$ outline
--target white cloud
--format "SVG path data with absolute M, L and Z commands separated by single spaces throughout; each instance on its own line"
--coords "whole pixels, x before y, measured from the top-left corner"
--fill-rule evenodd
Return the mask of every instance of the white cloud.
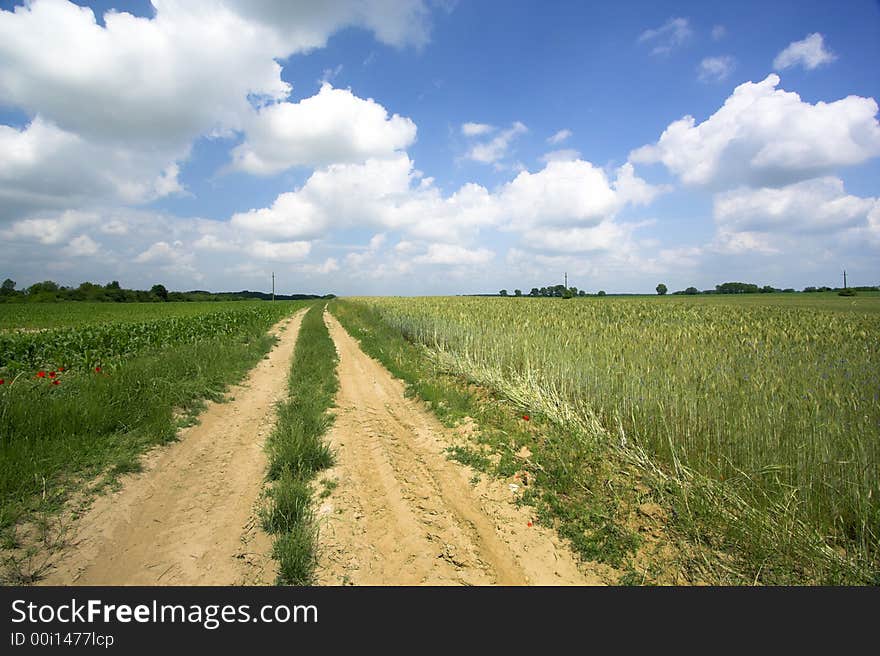
M 270 242 L 258 240 L 248 245 L 245 250 L 249 255 L 262 260 L 270 260 L 293 261 L 300 260 L 306 257 L 311 251 L 311 244 L 306 241 L 278 242 Z
M 793 42 L 776 56 L 773 63 L 774 69 L 781 70 L 799 65 L 808 70 L 812 70 L 822 65 L 829 64 L 838 58 L 825 48 L 823 35 L 819 33 L 812 33 L 800 41 Z
M 192 141 L 201 136 L 229 135 L 250 125 L 256 105 L 286 100 L 291 86 L 282 80 L 279 60 L 323 46 L 331 34 L 347 25 L 370 29 L 379 40 L 397 46 L 426 43 L 428 11 L 422 0 L 339 0 L 315 4 L 265 0 L 257 3 L 234 0 L 228 2 L 156 0 L 153 19 L 117 12 L 106 12 L 102 27 L 91 10 L 63 0 L 34 0 L 10 11 L 0 10 L 0 103 L 22 110 L 33 120 L 24 131 L 0 125 L 0 149 L 17 154 L 0 162 L 0 219 L 17 218 L 33 210 L 79 206 L 96 202 L 140 203 L 183 190 L 178 180 L 179 166 L 189 155 Z
M 729 56 L 705 57 L 698 66 L 698 79 L 703 82 L 718 82 L 726 79 L 735 68 L 735 60 Z
M 525 125 L 517 120 L 509 129 L 503 131 L 490 141 L 476 144 L 470 149 L 466 155 L 467 158 L 481 163 L 490 164 L 495 163 L 502 159 L 506 156 L 511 143 L 515 138 L 528 131 Z
M 99 251 L 99 247 L 97 243 L 87 235 L 80 235 L 71 240 L 64 252 L 67 255 L 75 257 L 86 257 L 96 255 Z
M 718 231 L 716 237 L 708 247 L 708 251 L 729 255 L 742 255 L 748 253 L 755 253 L 763 255 L 777 255 L 781 253 L 780 249 L 773 245 L 775 240 L 767 234 L 752 232 L 730 232 L 722 229 Z
M 669 19 L 665 24 L 658 28 L 644 31 L 638 38 L 638 43 L 648 43 L 654 45 L 651 54 L 655 55 L 666 54 L 683 44 L 692 36 L 693 32 L 687 19 L 678 17 Z
M 233 150 L 234 167 L 255 174 L 273 174 L 294 166 L 322 167 L 332 163 L 361 162 L 373 157 L 388 156 L 411 145 L 416 138 L 416 125 L 409 119 L 395 114 L 389 117 L 387 110 L 371 99 L 366 100 L 356 97 L 350 90 L 336 89 L 326 82 L 316 95 L 296 103 L 284 102 L 273 104 L 263 108 L 247 123 L 247 140 Z
M 776 187 L 827 174 L 842 166 L 859 164 L 880 153 L 880 124 L 875 117 L 878 107 L 875 99 L 851 96 L 830 103 L 820 102 L 813 104 L 802 101 L 797 94 L 778 89 L 779 77 L 773 73 L 760 83 L 748 82 L 738 86 L 720 109 L 699 125 L 692 116 L 687 116 L 669 125 L 656 144 L 645 146 L 631 153 L 630 160 L 637 163 L 661 162 L 687 185 L 705 185 L 720 189 L 730 189 L 744 184 L 755 187 L 771 186 Z
M 545 163 L 553 161 L 568 161 L 580 159 L 581 155 L 579 151 L 572 149 L 561 149 L 548 152 L 541 156 L 540 160 Z
M 22 220 L 15 223 L 6 231 L 4 236 L 10 240 L 22 239 L 33 240 L 45 245 L 59 244 L 69 238 L 74 232 L 98 223 L 100 219 L 96 213 L 67 210 L 58 215 L 43 218 L 37 217 Z
M 494 126 L 488 124 L 471 122 L 466 122 L 461 125 L 461 132 L 464 136 L 469 137 L 479 136 L 490 133 L 495 130 Z
M 317 3 L 299 3 L 286 0 L 228 0 L 228 4 L 244 17 L 258 22 L 277 33 L 287 48 L 292 48 L 294 52 L 303 52 L 325 47 L 329 36 L 343 27 L 350 26 L 360 27 L 371 31 L 378 40 L 386 44 L 397 47 L 411 46 L 420 47 L 428 43 L 430 30 L 429 21 L 430 13 L 424 0 L 327 0 Z
M 584 253 L 602 251 L 614 251 L 628 247 L 634 229 L 639 226 L 635 224 L 620 223 L 610 220 L 604 220 L 595 226 L 583 228 L 549 229 L 530 230 L 525 232 L 523 242 L 531 249 L 563 253 Z
M 755 190 L 743 188 L 716 195 L 713 212 L 716 224 L 725 232 L 804 233 L 828 233 L 858 226 L 868 226 L 868 214 L 880 206 L 878 198 L 863 198 L 846 194 L 842 179 L 830 177 L 805 181 L 781 188 L 764 188 Z
M 553 134 L 552 136 L 547 139 L 547 143 L 554 145 L 560 144 L 570 138 L 573 134 L 571 130 L 567 129 L 562 129 Z
M 469 249 L 457 245 L 445 244 L 431 244 L 425 254 L 416 257 L 412 260 L 417 263 L 428 264 L 453 265 L 476 265 L 488 263 L 494 256 L 493 252 L 485 248 Z
M 97 199 L 128 203 L 140 203 L 171 194 L 184 192 L 177 178 L 179 170 L 165 155 L 147 150 L 134 150 L 110 144 L 90 142 L 38 116 L 22 129 L 0 125 L 0 200 L 0 220 L 16 218 L 33 210 L 80 207 Z
M 186 256 L 181 249 L 182 244 L 177 242 L 173 245 L 165 241 L 160 241 L 153 244 L 134 259 L 134 262 L 141 264 L 157 262 L 162 263 L 171 263 L 180 260 Z
M 528 229 L 537 226 L 571 226 L 592 227 L 610 218 L 628 202 L 641 203 L 648 201 L 660 190 L 635 177 L 632 166 L 626 165 L 618 170 L 618 177 L 614 184 L 610 183 L 604 171 L 583 160 L 568 161 L 550 161 L 541 171 L 534 173 L 523 171 L 498 191 L 497 198 L 506 228 L 515 230 Z
M 712 27 L 711 34 L 713 40 L 717 41 L 722 39 L 726 36 L 727 32 L 726 27 L 720 24 Z

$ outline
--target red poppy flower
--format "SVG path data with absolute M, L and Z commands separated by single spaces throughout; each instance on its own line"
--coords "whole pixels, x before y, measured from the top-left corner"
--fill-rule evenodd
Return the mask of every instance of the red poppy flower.
M 533 525 L 532 521 L 528 521 L 527 525 L 529 526 L 527 527 L 532 527 Z
M 57 379 L 55 379 L 51 381 L 53 385 L 59 385 L 60 383 L 61 382 Z
M 63 367 L 59 367 L 58 370 L 60 372 L 62 372 L 66 369 Z
M 101 367 L 100 366 L 96 366 L 95 368 L 95 372 L 98 373 L 102 372 L 101 371 Z
M 4 384 L 5 382 L 5 380 L 4 379 L 0 379 L 0 385 Z
M 46 377 L 46 373 L 43 371 L 38 371 L 38 374 L 37 372 L 36 377 L 40 378 L 44 378 Z
M 56 376 L 56 372 L 54 371 L 50 371 L 49 373 L 49 377 L 51 378 L 55 378 Z
M 530 416 L 527 414 L 526 414 L 522 416 L 523 420 L 528 421 L 530 420 Z

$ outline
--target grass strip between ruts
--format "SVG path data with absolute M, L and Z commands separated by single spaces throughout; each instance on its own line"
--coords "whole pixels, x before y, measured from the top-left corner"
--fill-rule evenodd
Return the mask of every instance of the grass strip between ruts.
M 267 442 L 269 460 L 268 477 L 271 482 L 268 492 L 268 502 L 262 513 L 263 528 L 275 536 L 273 556 L 279 563 L 278 585 L 307 585 L 312 584 L 317 555 L 317 533 L 310 482 L 318 472 L 331 466 L 335 457 L 322 438 L 334 419 L 328 411 L 338 387 L 336 364 L 338 359 L 335 347 L 323 319 L 324 304 L 315 304 L 307 312 L 302 322 L 290 369 L 288 384 L 288 398 L 278 404 L 276 425 Z

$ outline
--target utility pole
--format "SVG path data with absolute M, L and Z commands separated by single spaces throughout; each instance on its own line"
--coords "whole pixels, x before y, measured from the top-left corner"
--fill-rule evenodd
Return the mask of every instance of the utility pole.
M 567 272 L 565 272 L 564 275 L 564 285 L 566 290 L 568 289 L 567 278 Z
M 275 298 L 275 275 L 273 270 L 272 275 L 272 301 L 274 304 Z
M 844 270 L 843 273 L 843 286 L 845 290 L 847 287 L 847 279 L 846 270 Z

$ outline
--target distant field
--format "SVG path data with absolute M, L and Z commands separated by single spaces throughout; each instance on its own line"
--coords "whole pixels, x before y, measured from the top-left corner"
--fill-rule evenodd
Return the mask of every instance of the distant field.
M 232 309 L 265 305 L 264 301 L 230 301 L 220 302 L 131 303 L 79 302 L 47 303 L 8 303 L 0 304 L 0 330 L 21 329 L 36 329 L 83 326 L 116 322 L 139 322 L 171 317 L 193 317 Z
M 763 552 L 768 559 L 804 548 L 797 540 L 809 541 L 814 554 L 834 552 L 877 572 L 880 556 L 880 294 L 861 293 L 852 299 L 831 294 L 582 298 L 576 299 L 432 297 L 348 299 L 373 309 L 384 322 L 431 350 L 444 366 L 495 389 L 523 406 L 595 433 L 594 438 L 639 448 L 679 481 L 688 481 L 691 472 L 723 485 L 723 495 L 743 504 L 729 511 L 745 542 L 769 534 Z

